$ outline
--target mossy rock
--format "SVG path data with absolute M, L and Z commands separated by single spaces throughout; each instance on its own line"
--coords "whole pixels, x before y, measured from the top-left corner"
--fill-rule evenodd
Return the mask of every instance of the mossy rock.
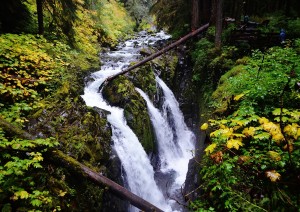
M 87 107 L 82 99 L 68 83 L 54 96 L 44 100 L 41 104 L 44 107 L 30 117 L 30 124 L 28 131 L 32 134 L 38 137 L 56 137 L 60 144 L 59 149 L 69 156 L 99 172 L 106 173 L 106 165 L 110 154 L 111 130 L 106 118 L 106 112 L 97 111 L 93 108 Z M 85 211 L 88 207 L 92 211 L 100 211 L 102 206 L 102 196 L 105 189 L 94 185 L 93 183 L 82 178 L 69 171 L 67 168 L 60 167 L 59 164 L 48 164 L 48 169 L 44 177 L 46 186 L 53 196 L 53 203 L 59 205 L 63 211 Z
M 178 64 L 179 58 L 176 52 L 174 51 L 170 51 L 159 57 L 153 60 L 153 65 L 158 73 L 163 80 L 168 84 L 172 83 L 176 74 L 176 68 Z
M 108 84 L 103 91 L 104 96 L 111 105 L 120 107 L 124 109 L 124 114 L 128 124 L 130 128 L 134 131 L 142 145 L 147 153 L 155 152 L 155 138 L 153 130 L 149 116 L 147 110 L 146 102 L 144 100 L 140 95 L 135 89 L 135 87 L 132 82 L 128 80 L 125 76 L 119 76 Z
M 153 69 L 153 67 L 151 64 L 147 64 L 145 65 L 140 67 L 135 70 L 136 71 L 131 72 L 130 79 L 133 83 L 135 86 L 139 88 L 145 92 L 150 96 L 151 96 L 155 95 L 156 91 L 156 84 L 155 77 Z

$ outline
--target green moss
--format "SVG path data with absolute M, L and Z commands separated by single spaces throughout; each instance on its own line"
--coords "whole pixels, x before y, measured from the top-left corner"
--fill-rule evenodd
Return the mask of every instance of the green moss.
M 143 66 L 139 68 L 138 68 L 133 72 L 131 74 L 132 79 L 131 80 L 135 86 L 141 89 L 149 95 L 154 95 L 156 92 L 156 86 L 155 77 L 152 66 L 151 64 L 147 64 Z
M 177 53 L 173 51 L 171 51 L 154 60 L 153 61 L 153 66 L 154 66 L 156 70 L 160 72 L 160 77 L 164 79 L 167 83 L 170 82 L 174 79 L 176 71 L 176 69 L 178 62 L 178 58 L 179 60 Z
M 154 144 L 155 139 L 150 119 L 147 110 L 146 103 L 143 99 L 135 89 L 135 87 L 132 82 L 128 80 L 125 76 L 120 76 L 111 82 L 105 87 L 103 92 L 104 96 L 112 105 L 124 108 L 124 114 L 128 124 L 130 128 L 134 131 L 142 145 L 147 153 L 154 152 L 155 150 L 155 142 Z M 146 76 L 144 79 L 140 78 L 141 79 L 141 83 L 145 85 L 143 80 L 144 80 L 148 81 Z M 139 78 L 138 76 L 135 77 Z

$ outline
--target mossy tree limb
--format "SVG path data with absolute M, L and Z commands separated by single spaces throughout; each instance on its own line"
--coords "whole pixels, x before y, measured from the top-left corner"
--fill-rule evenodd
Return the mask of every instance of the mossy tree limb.
M 100 91 L 109 81 L 113 80 L 120 75 L 126 74 L 127 73 L 135 69 L 156 58 L 172 49 L 188 40 L 201 32 L 205 31 L 209 26 L 208 22 L 207 24 L 204 25 L 186 35 L 175 42 L 165 47 L 159 51 L 147 57 L 143 60 L 137 63 L 118 73 L 106 79 L 102 84 L 99 89 Z
M 112 192 L 121 198 L 127 200 L 134 206 L 144 211 L 153 211 L 162 212 L 162 210 L 136 195 L 132 193 L 125 188 L 121 186 L 113 181 L 100 174 L 96 172 L 59 150 L 53 150 L 49 151 L 44 155 L 46 159 L 60 165 L 62 165 L 83 176 L 89 179 L 95 183 L 102 186 L 104 185 L 108 187 Z M 8 122 L 1 117 L 0 118 L 0 128 L 9 133 L 15 135 L 20 138 L 33 140 L 34 136 Z

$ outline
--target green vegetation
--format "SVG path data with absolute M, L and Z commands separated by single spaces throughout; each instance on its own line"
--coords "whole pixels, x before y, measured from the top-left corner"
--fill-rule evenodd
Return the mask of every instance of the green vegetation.
M 204 114 L 209 121 L 201 126 L 201 130 L 205 131 L 211 142 L 205 150 L 206 153 L 201 161 L 201 169 L 200 174 L 202 181 L 200 186 L 201 190 L 199 198 L 190 205 L 191 209 L 197 211 L 281 211 L 286 209 L 297 210 L 299 206 L 299 188 L 298 177 L 300 170 L 299 158 L 300 154 L 300 124 L 299 120 L 300 114 L 299 108 L 300 102 L 299 86 L 300 78 L 300 71 L 299 40 L 289 41 L 284 47 L 273 47 L 263 51 L 253 50 L 251 55 L 247 56 L 242 50 L 234 47 L 223 47 L 222 53 L 216 53 L 208 40 L 204 39 L 198 42 L 194 55 L 195 65 L 194 81 L 198 82 L 202 80 L 206 82 L 202 89 L 207 89 L 208 93 L 204 102 L 214 116 Z M 203 52 L 203 47 L 211 47 L 207 54 Z M 216 77 L 220 79 L 217 83 L 209 77 Z M 202 70 L 206 69 L 210 72 L 205 74 Z

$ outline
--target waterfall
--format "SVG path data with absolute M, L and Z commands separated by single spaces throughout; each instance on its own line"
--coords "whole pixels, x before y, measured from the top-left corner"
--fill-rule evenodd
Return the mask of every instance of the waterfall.
M 160 86 L 163 91 L 163 107 L 161 112 L 156 108 L 150 100 L 148 96 L 141 90 L 137 88 L 136 89 L 146 101 L 149 114 L 155 131 L 156 137 L 158 144 L 159 156 L 161 164 L 160 171 L 166 173 L 174 171 L 175 173 L 175 180 L 173 185 L 169 185 L 172 192 L 171 193 L 175 191 L 181 187 L 185 180 L 186 174 L 188 170 L 188 163 L 192 156 L 192 152 L 191 152 L 194 148 L 195 137 L 193 133 L 188 129 L 184 121 L 183 115 L 179 108 L 179 105 L 172 92 L 162 80 L 158 77 L 156 77 L 156 81 Z M 174 123 L 174 129 L 170 126 L 169 122 Z M 166 111 L 169 110 L 169 113 Z M 176 133 L 176 136 L 173 134 Z
M 137 60 L 139 56 L 139 50 L 145 45 L 153 45 L 156 41 L 168 38 L 169 36 L 161 32 L 151 36 L 143 32 L 135 38 L 125 42 L 124 44 L 118 46 L 117 50 L 104 53 L 101 56 L 103 65 L 100 70 L 90 75 L 93 81 L 88 82 L 84 90 L 82 97 L 88 106 L 101 108 L 111 113 L 106 117 L 112 128 L 112 136 L 113 146 L 120 160 L 125 172 L 129 190 L 165 211 L 175 211 L 171 207 L 170 200 L 166 199 L 161 189 L 155 179 L 155 172 L 145 151 L 139 141 L 137 137 L 127 124 L 124 115 L 123 109 L 109 105 L 102 96 L 102 91 L 99 92 L 99 88 L 104 81 L 109 77 L 121 71 L 125 68 L 133 61 Z M 148 105 L 153 126 L 160 126 L 161 131 L 155 130 L 157 139 L 159 142 L 159 149 L 160 159 L 162 163 L 160 171 L 166 173 L 171 170 L 176 172 L 175 183 L 173 183 L 173 190 L 175 190 L 184 183 L 185 176 L 187 171 L 188 161 L 191 155 L 186 152 L 193 149 L 193 140 L 184 122 L 176 100 L 170 93 L 172 93 L 162 81 L 157 76 L 156 80 L 164 92 L 165 100 L 164 108 L 161 112 L 157 109 L 147 100 Z M 166 110 L 170 110 L 173 118 L 170 118 L 166 118 Z M 174 121 L 175 128 L 168 123 L 170 119 Z M 131 207 L 130 211 L 138 211 Z M 143 96 L 146 100 L 147 96 Z M 175 136 L 173 131 L 176 132 Z M 142 91 L 138 91 L 142 94 Z

